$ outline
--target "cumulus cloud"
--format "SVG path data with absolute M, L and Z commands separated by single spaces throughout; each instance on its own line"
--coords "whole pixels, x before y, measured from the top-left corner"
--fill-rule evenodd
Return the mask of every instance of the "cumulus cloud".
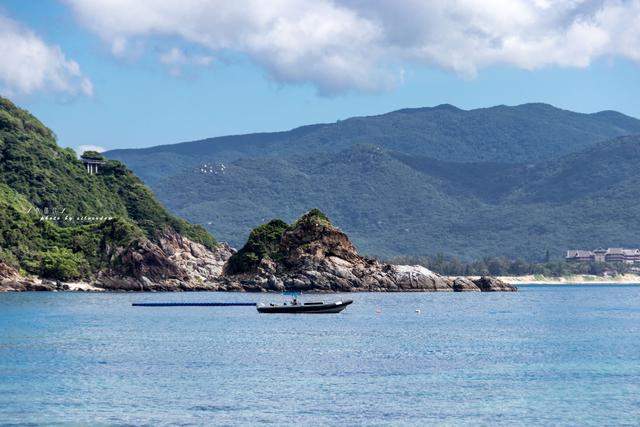
M 48 91 L 73 95 L 83 95 L 92 96 L 93 88 L 91 81 L 83 75 L 77 62 L 66 58 L 60 47 L 48 45 L 32 31 L 10 19 L 0 15 L 0 90 L 7 95 L 22 94 L 31 94 L 38 91 Z
M 483 68 L 495 65 L 508 65 L 530 70 L 546 67 L 586 67 L 600 57 L 621 57 L 640 62 L 640 0 L 434 0 L 426 2 L 419 0 L 275 0 L 267 2 L 256 0 L 67 0 L 83 23 L 109 43 L 114 53 L 121 54 L 130 44 L 154 37 L 175 37 L 209 51 L 213 55 L 227 51 L 240 52 L 265 69 L 271 78 L 281 83 L 312 83 L 323 94 L 341 93 L 352 90 L 373 91 L 388 89 L 401 81 L 403 64 L 425 64 L 453 71 L 471 79 Z M 185 60 L 177 52 L 170 53 L 161 62 Z
M 375 23 L 361 17 L 351 9 L 321 0 L 278 0 L 266 2 L 258 0 L 239 1 L 167 0 L 68 0 L 82 23 L 98 34 L 119 54 L 137 40 L 156 36 L 176 37 L 216 54 L 231 51 L 245 54 L 260 66 L 265 68 L 272 79 L 286 83 L 314 83 L 322 93 L 340 92 L 353 88 L 360 90 L 374 90 L 393 85 L 395 76 L 378 63 L 381 55 L 382 29 Z

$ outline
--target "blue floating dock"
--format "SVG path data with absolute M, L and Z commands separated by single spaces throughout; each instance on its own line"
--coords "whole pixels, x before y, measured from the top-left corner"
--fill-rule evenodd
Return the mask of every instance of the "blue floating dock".
M 252 302 L 194 302 L 190 303 L 176 302 L 151 302 L 147 303 L 132 303 L 132 306 L 147 307 L 170 307 L 189 306 L 212 307 L 244 306 L 256 306 L 256 303 Z

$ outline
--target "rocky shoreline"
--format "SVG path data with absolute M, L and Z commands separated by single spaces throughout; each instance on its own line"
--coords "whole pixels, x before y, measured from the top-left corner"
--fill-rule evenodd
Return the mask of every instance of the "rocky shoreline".
M 114 250 L 123 262 L 120 271 L 104 271 L 84 282 L 65 283 L 34 277 L 22 277 L 16 269 L 0 263 L 0 291 L 213 291 L 236 292 L 274 292 L 295 291 L 315 293 L 348 292 L 498 292 L 518 290 L 515 286 L 493 277 L 470 278 L 441 276 L 421 266 L 391 265 L 359 255 L 345 233 L 336 228 L 319 212 L 311 211 L 291 226 L 282 227 L 281 233 L 272 233 L 269 243 L 259 239 L 260 245 L 265 244 L 272 253 L 262 251 L 257 255 L 251 251 L 251 239 L 239 252 L 225 244 L 209 249 L 176 233 L 166 233 L 157 244 L 150 242 L 135 249 Z
M 469 278 L 465 277 L 447 278 L 441 277 L 435 278 L 424 275 L 422 266 L 393 266 L 393 276 L 397 279 L 387 286 L 358 287 L 314 286 L 310 282 L 298 287 L 295 278 L 283 279 L 272 276 L 264 280 L 253 277 L 243 278 L 239 277 L 232 279 L 222 277 L 213 282 L 198 284 L 187 282 L 166 282 L 154 283 L 144 277 L 138 280 L 129 278 L 111 278 L 107 281 L 75 282 L 65 282 L 29 276 L 14 275 L 0 279 L 0 292 L 31 292 L 35 291 L 56 292 L 201 292 L 205 291 L 216 292 L 268 292 L 303 291 L 309 293 L 364 292 L 493 292 L 516 291 L 516 287 L 499 279 L 491 277 Z

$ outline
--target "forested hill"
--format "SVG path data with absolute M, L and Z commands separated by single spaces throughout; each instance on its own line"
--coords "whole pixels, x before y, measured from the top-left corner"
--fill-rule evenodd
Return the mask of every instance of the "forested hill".
M 157 241 L 165 231 L 176 232 L 208 247 L 212 247 L 217 243 L 202 227 L 194 225 L 166 211 L 144 184 L 120 162 L 106 159 L 98 174 L 90 175 L 73 150 L 59 147 L 52 132 L 28 112 L 17 107 L 11 101 L 0 97 L 0 262 L 33 274 L 62 279 L 87 278 L 106 268 L 113 268 L 117 273 L 128 274 L 118 269 L 119 255 L 134 246 Z
M 244 158 L 267 157 L 279 158 L 297 154 L 304 155 L 341 151 L 357 144 L 371 144 L 393 151 L 448 161 L 465 162 L 487 161 L 513 163 L 532 162 L 577 151 L 594 143 L 620 136 L 640 133 L 640 121 L 613 111 L 585 114 L 559 109 L 547 104 L 534 103 L 515 106 L 499 106 L 466 111 L 447 104 L 426 108 L 404 109 L 376 116 L 350 118 L 336 123 L 305 126 L 284 132 L 264 133 L 220 137 L 191 142 L 140 149 L 114 150 L 107 154 L 111 158 L 123 161 L 147 182 L 151 183 L 189 167 L 194 167 L 203 161 L 226 162 Z
M 640 159 L 640 138 L 617 136 L 640 133 L 640 121 L 614 112 L 579 114 L 540 104 L 531 104 L 515 107 L 497 107 L 468 111 L 449 106 L 399 111 L 376 117 L 349 119 L 334 125 L 319 125 L 281 133 L 222 138 L 139 150 L 117 150 L 107 155 L 121 159 L 145 176 L 160 199 L 173 211 L 208 228 L 221 238 L 240 246 L 252 228 L 274 217 L 290 221 L 313 206 L 322 209 L 349 235 L 363 253 L 384 256 L 434 254 L 439 252 L 470 259 L 491 255 L 540 260 L 548 249 L 555 258 L 571 247 L 640 246 L 640 232 L 633 229 L 634 218 L 640 217 L 640 187 L 635 169 Z

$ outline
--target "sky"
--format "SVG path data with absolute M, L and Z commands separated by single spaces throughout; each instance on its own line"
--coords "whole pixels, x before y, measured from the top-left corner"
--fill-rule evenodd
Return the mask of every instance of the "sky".
M 60 145 L 75 148 L 93 146 L 105 149 L 145 147 L 231 134 L 284 130 L 307 124 L 334 121 L 354 116 L 379 114 L 403 108 L 452 104 L 464 109 L 541 102 L 580 112 L 615 110 L 640 118 L 640 0 L 431 0 L 233 0 L 0 0 L 0 94 L 33 113 L 56 133 Z

